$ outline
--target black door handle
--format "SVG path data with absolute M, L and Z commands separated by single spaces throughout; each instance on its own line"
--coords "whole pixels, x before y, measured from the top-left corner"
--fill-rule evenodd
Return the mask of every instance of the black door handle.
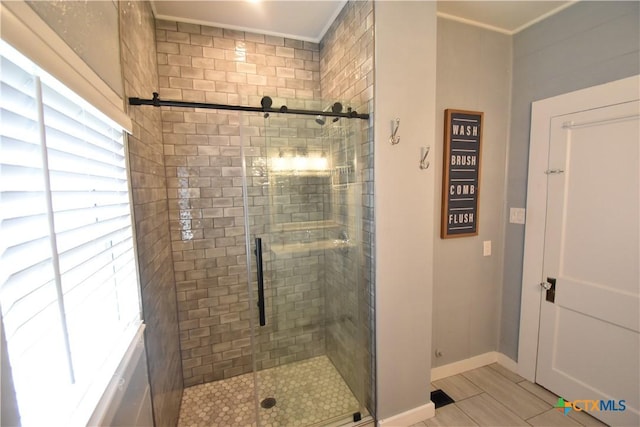
M 547 277 L 547 283 L 546 281 L 547 286 L 542 286 L 545 288 L 546 292 L 545 298 L 547 302 L 555 303 L 556 283 L 556 278 Z
M 265 312 L 264 289 L 263 267 L 262 254 L 262 243 L 261 238 L 255 238 L 255 250 L 257 270 L 258 294 L 258 300 L 259 318 L 260 326 L 265 326 L 266 324 Z

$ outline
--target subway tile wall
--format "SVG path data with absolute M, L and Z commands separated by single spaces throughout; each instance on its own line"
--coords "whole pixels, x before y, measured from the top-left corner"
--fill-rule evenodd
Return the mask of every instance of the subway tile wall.
M 279 193 L 277 180 L 268 183 L 265 170 L 268 155 L 267 141 L 279 151 L 313 150 L 316 143 L 312 119 L 273 116 L 268 120 L 278 126 L 266 127 L 260 114 L 178 108 L 163 108 L 162 115 L 171 229 L 171 241 L 177 290 L 184 380 L 185 386 L 226 378 L 251 371 L 250 322 L 256 320 L 256 313 L 250 309 L 250 296 L 247 290 L 242 174 L 241 139 L 247 156 L 247 184 L 248 216 L 253 235 L 264 235 L 272 214 L 277 224 L 318 220 L 308 212 L 324 202 L 323 188 L 310 178 L 299 178 L 285 195 Z M 289 108 L 317 108 L 320 94 L 319 49 L 317 44 L 282 38 L 197 25 L 157 20 L 159 88 L 161 98 L 226 104 L 258 106 L 263 95 L 271 96 L 276 106 L 286 103 Z M 268 251 L 266 261 L 274 264 L 266 284 L 268 323 L 257 338 L 258 369 L 324 354 L 324 314 L 322 305 L 324 276 L 320 267 L 324 262 L 322 251 L 308 251 L 297 254 Z M 267 248 L 278 242 L 265 241 Z
M 173 264 L 169 234 L 169 224 L 162 128 L 160 110 L 148 107 L 127 107 L 133 124 L 133 132 L 128 138 L 129 159 L 138 259 L 140 274 L 143 317 L 146 324 L 145 336 L 150 383 L 155 424 L 159 426 L 176 425 L 178 419 L 183 385 Z M 155 47 L 155 25 L 150 6 L 147 2 L 118 2 L 120 18 L 121 54 L 126 96 L 147 98 L 157 87 L 158 80 Z
M 251 372 L 250 325 L 258 319 L 247 290 L 242 177 L 242 145 L 246 153 L 248 217 L 252 235 L 265 237 L 267 327 L 260 328 L 256 338 L 258 370 L 327 353 L 353 390 L 372 409 L 373 360 L 372 355 L 373 281 L 372 233 L 373 215 L 372 131 L 369 123 L 350 120 L 351 132 L 361 138 L 349 154 L 357 159 L 346 175 L 294 176 L 283 174 L 265 175 L 269 158 L 282 156 L 346 154 L 339 139 L 325 138 L 328 127 L 322 128 L 311 118 L 271 115 L 266 124 L 259 114 L 163 107 L 162 116 L 173 259 L 177 289 L 184 382 L 185 387 Z M 361 112 L 371 112 L 373 93 L 373 11 L 372 2 L 348 2 L 321 44 L 197 25 L 164 21 L 156 21 L 160 97 L 167 99 L 258 106 L 263 95 L 272 96 L 275 106 L 286 104 L 289 108 L 324 109 L 321 99 L 343 102 Z M 347 231 L 347 237 L 364 241 L 364 251 L 322 249 L 322 244 L 340 238 L 340 231 Z M 301 243 L 297 248 L 286 247 L 291 240 Z M 348 259 L 360 268 L 348 268 Z M 332 157 L 332 165 L 345 164 Z M 255 283 L 255 266 L 249 279 Z M 363 183 L 351 186 L 356 179 L 350 173 Z
M 350 237 L 355 236 L 362 241 L 362 252 L 356 252 L 352 249 L 345 255 L 333 253 L 327 255 L 327 318 L 326 337 L 327 354 L 358 398 L 363 399 L 368 409 L 373 412 L 375 399 L 375 362 L 373 348 L 375 344 L 373 322 L 374 317 L 373 194 L 373 133 L 372 122 L 350 121 L 351 129 L 345 130 L 359 136 L 355 152 L 358 166 L 358 186 L 344 185 L 334 191 L 332 197 L 333 214 L 332 219 L 348 231 Z M 345 6 L 322 40 L 320 48 L 321 85 L 323 98 L 343 100 L 361 113 L 373 111 L 373 63 L 374 45 L 373 28 L 374 18 L 372 1 L 349 1 Z M 358 274 L 345 274 L 346 268 L 345 261 L 354 256 L 359 257 L 355 265 L 360 265 Z M 361 218 L 352 218 L 348 212 L 360 212 Z M 354 209 L 355 204 L 361 206 L 361 210 Z
M 266 280 L 265 285 L 267 325 L 257 330 L 257 369 L 264 369 L 325 354 L 324 329 L 324 299 L 325 295 L 324 250 L 317 245 L 324 238 L 324 229 L 317 224 L 323 224 L 329 200 L 328 177 L 310 173 L 294 174 L 272 170 L 267 178 L 264 167 L 259 172 L 255 165 L 256 161 L 264 165 L 266 160 L 297 154 L 315 157 L 322 154 L 322 141 L 318 138 L 321 128 L 311 117 L 275 116 L 268 119 L 269 126 L 265 128 L 267 158 L 252 158 L 255 166 L 246 173 L 253 178 L 252 184 L 261 183 L 263 194 L 268 196 L 262 211 L 255 216 L 250 206 L 249 215 L 253 236 L 262 236 L 264 241 L 265 270 Z M 288 99 L 287 106 L 294 101 Z

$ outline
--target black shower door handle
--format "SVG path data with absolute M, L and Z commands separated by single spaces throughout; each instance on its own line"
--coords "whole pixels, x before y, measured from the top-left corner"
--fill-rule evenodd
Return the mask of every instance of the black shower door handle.
M 255 250 L 257 270 L 258 294 L 258 300 L 259 318 L 260 326 L 265 326 L 266 324 L 265 312 L 264 289 L 263 265 L 262 256 L 262 243 L 261 238 L 255 238 Z

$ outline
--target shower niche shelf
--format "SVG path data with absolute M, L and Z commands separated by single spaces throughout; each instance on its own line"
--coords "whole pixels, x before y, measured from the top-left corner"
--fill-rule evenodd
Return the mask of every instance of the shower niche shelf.
M 310 221 L 298 222 L 284 223 L 276 224 L 272 225 L 272 231 L 279 232 L 296 231 L 317 230 L 337 228 L 341 226 L 337 223 L 330 220 L 321 220 L 317 221 Z
M 269 245 L 271 252 L 277 256 L 293 254 L 297 254 L 303 252 L 319 251 L 335 249 L 345 250 L 356 246 L 349 241 L 334 239 L 328 239 L 326 240 L 322 240 L 311 242 L 276 244 Z
M 276 171 L 270 171 L 270 174 L 275 177 L 331 177 L 331 171 L 327 170 L 316 171 L 310 170 L 278 170 Z

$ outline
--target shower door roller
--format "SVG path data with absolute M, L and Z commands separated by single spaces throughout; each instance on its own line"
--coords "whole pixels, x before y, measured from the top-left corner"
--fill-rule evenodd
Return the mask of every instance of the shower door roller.
M 259 318 L 260 326 L 265 326 L 266 324 L 265 310 L 264 291 L 263 267 L 262 254 L 262 242 L 261 238 L 255 238 L 255 250 L 257 271 L 258 293 L 258 301 L 257 303 L 259 311 Z

